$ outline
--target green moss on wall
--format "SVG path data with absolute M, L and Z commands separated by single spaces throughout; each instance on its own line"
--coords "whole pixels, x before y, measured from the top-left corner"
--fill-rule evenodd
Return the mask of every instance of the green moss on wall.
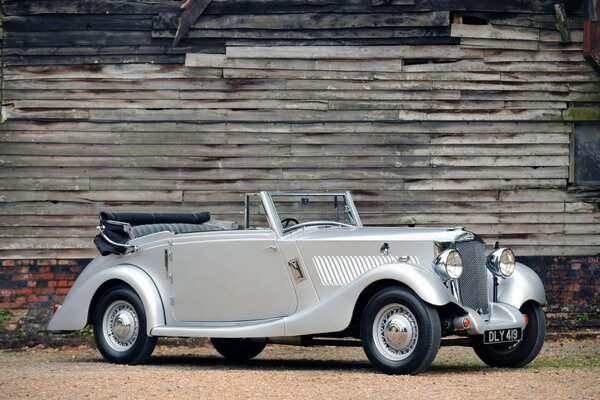
M 562 114 L 562 119 L 565 121 L 600 121 L 600 107 L 575 107 L 564 110 Z

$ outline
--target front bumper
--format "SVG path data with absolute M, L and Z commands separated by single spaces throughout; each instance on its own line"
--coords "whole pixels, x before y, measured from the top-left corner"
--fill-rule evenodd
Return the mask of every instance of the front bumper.
M 526 321 L 524 316 L 519 309 L 504 303 L 490 303 L 489 314 L 481 315 L 474 310 L 466 307 L 464 308 L 468 315 L 464 316 L 470 320 L 470 325 L 466 330 L 467 335 L 481 335 L 486 331 L 502 329 L 518 328 L 525 329 L 526 325 Z

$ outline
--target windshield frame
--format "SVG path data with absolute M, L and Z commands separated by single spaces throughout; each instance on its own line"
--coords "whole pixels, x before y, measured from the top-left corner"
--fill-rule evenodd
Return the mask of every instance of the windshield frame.
M 279 214 L 277 211 L 273 197 L 282 196 L 296 196 L 300 197 L 305 196 L 310 197 L 321 196 L 328 197 L 339 196 L 344 198 L 344 203 L 354 220 L 353 227 L 363 227 L 362 222 L 354 203 L 351 193 L 348 191 L 324 192 L 276 191 L 262 191 L 260 195 L 270 226 L 280 238 L 290 233 L 285 231 L 281 223 Z

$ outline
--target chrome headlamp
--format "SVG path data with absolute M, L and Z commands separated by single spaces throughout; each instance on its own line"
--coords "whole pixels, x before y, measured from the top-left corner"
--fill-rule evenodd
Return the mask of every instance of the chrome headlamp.
M 462 275 L 463 269 L 462 258 L 460 254 L 457 250 L 453 249 L 449 249 L 444 251 L 435 258 L 434 263 L 436 271 L 439 275 L 445 279 L 458 279 Z
M 501 248 L 496 250 L 487 257 L 487 266 L 490 271 L 496 276 L 501 276 L 506 278 L 512 275 L 515 269 L 516 264 L 515 261 L 515 256 L 512 250 L 507 248 Z

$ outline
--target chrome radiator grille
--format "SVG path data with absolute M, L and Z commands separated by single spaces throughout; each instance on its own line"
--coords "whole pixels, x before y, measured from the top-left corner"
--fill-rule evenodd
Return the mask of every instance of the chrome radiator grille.
M 482 309 L 484 313 L 488 313 L 488 300 L 486 272 L 486 267 L 485 244 L 479 241 L 470 241 L 468 242 L 456 243 L 456 248 L 461 254 L 463 262 L 463 273 L 459 281 L 461 303 L 466 306 L 475 310 Z

